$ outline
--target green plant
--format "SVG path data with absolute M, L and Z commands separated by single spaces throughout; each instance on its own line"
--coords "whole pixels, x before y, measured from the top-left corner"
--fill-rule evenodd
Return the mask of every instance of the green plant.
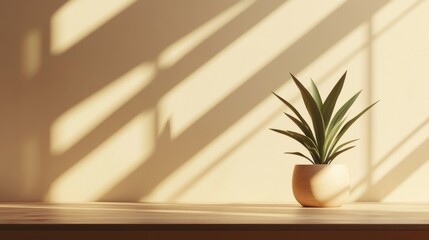
M 309 125 L 298 111 L 287 101 L 273 92 L 273 94 L 283 102 L 297 116 L 295 117 L 287 113 L 284 114 L 298 126 L 302 133 L 288 130 L 270 129 L 271 130 L 289 137 L 301 143 L 308 151 L 311 156 L 311 158 L 300 152 L 284 152 L 287 154 L 293 154 L 304 158 L 308 160 L 313 164 L 329 164 L 339 155 L 344 152 L 353 148 L 350 144 L 358 140 L 356 139 L 339 144 L 339 141 L 354 122 L 378 102 L 373 103 L 351 119 L 346 122 L 346 113 L 358 97 L 362 90 L 358 92 L 345 103 L 334 113 L 334 109 L 338 98 L 343 87 L 347 72 L 346 71 L 330 92 L 325 101 L 322 101 L 319 91 L 315 83 L 311 80 L 312 86 L 312 94 L 307 90 L 295 76 L 291 74 L 293 80 L 300 91 L 303 100 L 312 122 L 312 129 Z

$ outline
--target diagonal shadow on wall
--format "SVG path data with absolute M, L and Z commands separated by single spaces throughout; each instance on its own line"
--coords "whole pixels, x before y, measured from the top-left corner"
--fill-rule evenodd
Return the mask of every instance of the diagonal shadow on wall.
M 170 69 L 163 70 L 159 71 L 151 83 L 136 96 L 132 98 L 121 108 L 89 133 L 82 141 L 61 156 L 62 162 L 68 162 L 69 158 L 72 163 L 74 158 L 80 158 L 100 144 L 109 136 L 118 130 L 130 120 L 142 111 L 155 108 L 162 96 L 172 89 L 195 70 L 201 66 L 217 53 L 237 38 L 243 33 L 280 5 L 284 1 L 274 1 L 270 4 L 265 4 L 262 10 L 260 4 L 256 4 L 240 15 L 233 21 L 193 50 Z M 63 167 L 67 168 L 67 163 Z M 61 170 L 56 172 L 63 172 Z
M 3 102 L 9 108 L 1 108 L 2 113 L 1 126 L 5 128 L 1 137 L 4 146 L 10 145 L 9 149 L 2 152 L 2 162 L 12 168 L 6 172 L 13 172 L 14 176 L 4 173 L 9 184 L 2 189 L 16 189 L 0 199 L 16 199 L 22 197 L 19 192 L 22 186 L 21 179 L 29 179 L 23 168 L 35 167 L 30 181 L 34 181 L 31 198 L 40 200 L 48 189 L 52 181 L 109 137 L 126 122 L 131 119 L 126 118 L 138 111 L 155 106 L 160 97 L 209 59 L 248 27 L 261 16 L 257 14 L 245 26 L 232 28 L 236 32 L 218 42 L 212 41 L 209 50 L 188 56 L 184 63 L 180 63 L 157 79 L 156 84 L 140 94 L 145 96 L 135 99 L 133 106 L 124 111 L 120 111 L 92 132 L 68 152 L 59 156 L 52 156 L 50 152 L 50 128 L 53 122 L 58 116 L 98 91 L 141 62 L 154 60 L 165 47 L 179 39 L 200 25 L 214 17 L 234 4 L 234 1 L 227 1 L 206 3 L 196 0 L 191 0 L 184 4 L 175 1 L 171 2 L 155 1 L 138 1 L 62 54 L 54 57 L 49 53 L 51 31 L 50 27 L 52 15 L 67 1 L 46 2 L 43 9 L 34 11 L 40 7 L 34 1 L 12 2 L 2 2 L 2 8 L 5 12 L 6 21 L 2 21 L 2 30 L 8 34 L 8 44 L 1 44 L 10 50 L 5 55 L 17 59 L 10 64 L 12 72 L 1 83 L 7 83 L 3 89 L 9 89 L 9 94 L 2 94 Z M 41 31 L 41 68 L 32 79 L 23 79 L 21 72 L 21 45 L 26 33 L 34 29 Z M 26 149 L 19 149 L 27 136 L 31 136 L 34 163 L 28 164 L 22 161 L 20 153 Z M 196 9 L 207 7 L 206 11 L 189 14 L 190 5 Z M 282 2 L 278 1 L 268 5 L 261 13 L 268 11 Z M 129 27 L 128 22 L 141 23 Z M 122 33 L 121 37 L 116 37 L 117 33 Z
M 298 72 L 312 62 L 367 19 L 379 9 L 390 1 L 376 1 L 371 4 L 362 5 L 359 1 L 348 1 L 323 20 L 295 43 L 281 54 L 264 68 L 249 79 L 231 94 L 226 97 L 175 139 L 169 139 L 168 127 L 158 140 L 155 152 L 138 168 L 114 187 L 99 200 L 106 201 L 118 200 L 127 201 L 136 201 L 150 193 L 165 178 L 188 160 L 201 149 L 208 144 L 237 121 L 265 98 L 270 91 L 279 87 L 284 83 L 285 68 L 293 72 Z M 278 78 L 267 81 L 267 76 L 278 75 Z M 216 125 L 211 124 L 214 118 L 219 120 Z M 332 33 L 327 37 L 326 32 Z M 316 45 L 314 39 L 318 40 Z M 156 170 L 156 175 L 152 174 Z
M 398 163 L 397 165 L 378 181 L 370 185 L 358 200 L 361 201 L 381 201 L 391 193 L 403 182 L 407 179 L 412 176 L 413 173 L 429 160 L 429 153 L 427 150 L 429 147 L 429 138 L 426 138 L 425 140 Z M 392 157 L 397 150 L 424 127 L 429 123 L 429 118 L 427 120 L 421 123 L 417 128 L 412 131 L 399 143 L 390 151 L 374 166 L 372 166 L 372 172 L 368 172 L 371 174 Z M 361 181 L 352 189 L 354 190 L 360 186 L 365 180 L 367 176 Z
M 208 60 L 286 1 L 272 1 L 268 3 L 257 2 L 233 21 L 192 51 L 170 69 L 159 70 L 155 79 L 137 96 L 131 99 L 121 108 L 94 129 L 69 150 L 58 156 L 52 156 L 50 152 L 50 128 L 53 122 L 58 116 L 98 91 L 135 66 L 146 61 L 155 61 L 160 52 L 167 46 L 232 5 L 235 1 L 207 2 L 191 0 L 184 4 L 174 1 L 169 3 L 167 9 L 163 1 L 138 1 L 62 54 L 54 57 L 49 52 L 51 31 L 50 24 L 52 14 L 58 10 L 64 2 L 56 2 L 54 6 L 46 6 L 45 11 L 32 15 L 32 21 L 17 27 L 21 34 L 14 35 L 15 49 L 14 55 L 21 50 L 19 42 L 25 32 L 33 27 L 41 28 L 43 41 L 42 48 L 42 67 L 34 78 L 16 86 L 21 103 L 20 109 L 9 115 L 10 122 L 1 122 L 11 129 L 21 129 L 13 145 L 16 150 L 7 161 L 18 163 L 15 173 L 22 168 L 17 146 L 22 145 L 22 139 L 29 135 L 34 138 L 39 152 L 35 152 L 33 167 L 37 166 L 36 175 L 29 178 L 24 171 L 19 178 L 34 180 L 31 199 L 41 200 L 55 179 L 111 136 L 142 111 L 155 108 L 160 98 Z M 25 4 L 17 3 L 14 7 L 20 11 L 24 8 L 29 10 L 38 8 L 30 1 Z M 17 67 L 14 79 L 20 78 L 19 58 L 15 65 Z M 190 6 L 196 9 L 206 9 L 205 11 L 189 14 Z M 128 26 L 128 22 L 141 22 L 141 25 Z M 15 199 L 21 197 L 11 193 L 8 198 Z M 20 183 L 8 180 L 17 184 L 13 187 L 19 191 Z M 123 34 L 119 39 L 116 35 L 118 32 Z M 32 124 L 27 124 L 27 119 L 32 119 Z M 15 20 L 16 16 L 10 16 Z M 16 125 L 10 123 L 15 121 Z
M 429 155 L 425 152 L 427 141 L 424 141 L 392 170 L 387 173 L 383 178 L 374 185 L 370 185 L 366 192 L 357 200 L 362 201 L 381 201 L 399 186 L 403 182 L 408 178 L 429 159 Z M 270 116 L 251 132 L 248 133 L 242 137 L 240 141 L 233 145 L 211 164 L 194 177 L 187 181 L 187 183 L 178 189 L 169 197 L 169 201 L 176 201 L 183 194 L 191 188 L 203 178 L 225 158 L 235 150 L 248 139 L 264 126 L 273 116 Z M 418 7 L 418 6 L 425 1 L 417 1 L 403 11 L 393 20 L 382 29 L 375 34 L 370 34 L 370 41 L 361 46 L 348 55 L 335 66 L 323 77 L 320 79 L 324 79 L 335 72 L 341 64 L 348 61 L 356 55 L 356 54 L 369 47 L 372 41 L 383 35 L 388 30 L 394 26 L 402 19 Z M 429 122 L 426 120 L 410 133 L 375 165 L 376 166 L 369 166 L 371 170 L 367 172 L 367 176 L 364 179 L 354 186 L 353 190 L 362 185 L 373 172 L 379 168 L 394 153 L 415 134 Z M 372 163 L 371 158 L 369 162 Z
M 46 145 L 45 130 L 50 123 L 46 122 L 44 105 L 38 106 L 39 99 L 31 98 L 37 88 L 32 88 L 34 79 L 23 76 L 23 46 L 29 34 L 33 34 L 33 43 L 38 44 L 36 55 L 45 61 L 49 58 L 46 49 L 49 44 L 48 28 L 50 16 L 67 1 L 58 0 L 45 4 L 43 8 L 36 8 L 35 5 L 40 4 L 33 1 L 24 1 L 0 1 L 0 29 L 1 33 L 0 48 L 1 55 L 0 70 L 0 163 L 0 201 L 34 200 L 38 199 L 35 192 L 41 176 L 43 165 L 40 161 L 42 155 L 40 148 Z M 26 147 L 29 147 L 27 156 L 23 153 Z M 42 62 L 39 67 L 44 67 Z
M 257 2 L 231 22 L 193 50 L 170 69 L 160 70 L 151 83 L 136 96 L 127 101 L 124 105 L 91 131 L 87 136 L 70 149 L 60 156 L 56 157 L 60 162 L 55 168 L 50 171 L 50 177 L 48 183 L 59 176 L 67 169 L 74 164 L 76 159 L 80 159 L 98 146 L 110 136 L 121 128 L 132 119 L 143 111 L 155 108 L 162 96 L 168 92 L 199 67 L 237 38 L 244 32 L 253 26 L 285 1 L 272 1 L 268 4 L 264 4 Z M 161 137 L 157 142 L 158 146 L 166 147 Z
M 368 190 L 364 193 L 360 199 L 364 199 L 367 201 L 375 200 L 376 201 L 381 201 L 391 193 L 403 182 L 407 179 L 424 164 L 429 160 L 429 152 L 426 150 L 429 149 L 429 137 L 417 147 L 408 155 L 396 166 L 386 174 L 383 178 L 376 182 L 371 185 Z

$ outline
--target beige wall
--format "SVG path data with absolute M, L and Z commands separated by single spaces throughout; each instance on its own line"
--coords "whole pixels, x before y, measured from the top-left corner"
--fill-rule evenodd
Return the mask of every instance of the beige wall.
M 268 131 L 268 127 L 287 128 L 292 125 L 281 113 L 287 109 L 269 93 L 274 90 L 304 110 L 300 97 L 287 73 L 292 72 L 308 85 L 310 77 L 318 83 L 324 96 L 344 71 L 348 69 L 348 78 L 340 100 L 344 100 L 361 89 L 365 89 L 352 112 L 356 113 L 371 102 L 380 99 L 380 103 L 353 127 L 347 138 L 360 137 L 358 147 L 340 157 L 337 162 L 347 163 L 352 177 L 353 189 L 351 200 L 368 201 L 418 202 L 429 201 L 429 192 L 426 185 L 429 179 L 429 78 L 429 1 L 417 0 L 383 1 L 303 0 L 299 1 L 167 0 L 80 0 L 74 1 L 52 0 L 40 2 L 20 0 L 0 3 L 0 169 L 0 201 L 145 201 L 168 202 L 294 202 L 291 190 L 291 175 L 294 164 L 304 161 L 281 153 L 299 148 L 295 142 Z

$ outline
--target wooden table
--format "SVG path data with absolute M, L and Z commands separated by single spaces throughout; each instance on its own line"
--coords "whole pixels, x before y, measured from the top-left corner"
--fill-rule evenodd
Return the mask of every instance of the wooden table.
M 337 239 L 429 239 L 429 204 L 352 203 L 339 208 L 303 208 L 294 204 L 160 204 L 134 203 L 95 203 L 73 204 L 25 203 L 1 203 L 0 208 L 0 239 L 185 239 Z

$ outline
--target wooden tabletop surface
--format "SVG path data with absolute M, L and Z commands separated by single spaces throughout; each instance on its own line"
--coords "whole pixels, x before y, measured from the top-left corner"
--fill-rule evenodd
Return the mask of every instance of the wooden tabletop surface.
M 137 225 L 155 226 L 164 225 L 177 225 L 181 226 L 192 225 L 256 225 L 287 226 L 344 225 L 364 225 L 419 226 L 429 230 L 429 204 L 366 203 L 351 203 L 338 208 L 304 208 L 294 204 L 160 204 L 138 203 L 82 203 L 64 204 L 42 203 L 0 203 L 0 226 L 21 225 L 55 225 L 84 224 Z
M 53 240 L 60 239 L 66 240 L 77 239 L 87 240 L 146 239 L 170 239 L 185 240 L 203 239 L 207 240 L 222 239 L 244 239 L 248 240 L 271 239 L 303 239 L 336 240 L 387 239 L 392 240 L 429 239 L 429 204 L 352 203 L 339 208 L 303 208 L 296 204 L 160 204 L 138 203 L 94 203 L 76 204 L 28 203 L 0 203 L 0 239 L 16 239 L 20 240 L 35 239 Z

